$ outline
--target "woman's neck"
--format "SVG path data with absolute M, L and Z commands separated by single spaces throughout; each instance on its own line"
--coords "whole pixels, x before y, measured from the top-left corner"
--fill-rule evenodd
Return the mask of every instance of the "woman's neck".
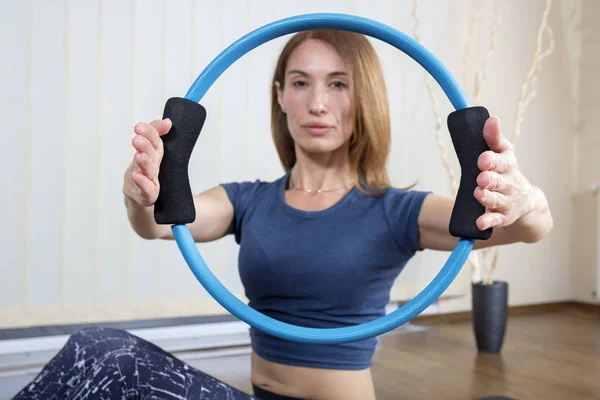
M 322 155 L 317 157 L 307 155 L 301 152 L 297 152 L 297 159 L 295 164 L 291 171 L 290 188 L 306 190 L 312 192 L 341 190 L 348 187 L 353 183 L 348 157 L 341 157 L 334 154 Z

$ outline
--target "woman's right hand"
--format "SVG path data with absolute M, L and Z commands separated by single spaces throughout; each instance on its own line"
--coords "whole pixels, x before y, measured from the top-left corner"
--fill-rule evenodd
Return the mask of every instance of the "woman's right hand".
M 135 135 L 132 141 L 133 147 L 137 150 L 135 154 L 132 162 L 126 171 L 124 179 L 123 193 L 127 198 L 143 207 L 149 207 L 155 204 L 158 197 L 160 185 L 158 180 L 159 168 L 164 152 L 162 136 L 168 133 L 173 123 L 168 119 L 152 121 L 150 124 L 146 123 L 137 123 L 134 128 Z

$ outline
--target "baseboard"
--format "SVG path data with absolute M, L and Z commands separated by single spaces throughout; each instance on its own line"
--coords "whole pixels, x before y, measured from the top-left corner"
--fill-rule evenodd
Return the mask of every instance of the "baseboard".
M 596 314 L 600 316 L 600 303 L 591 303 L 587 302 L 571 301 L 573 302 L 569 302 L 569 306 L 573 308 L 587 313 L 591 313 Z
M 550 312 L 555 312 L 566 309 L 575 309 L 586 312 L 600 315 L 600 304 L 596 304 L 573 301 L 561 301 L 526 305 L 510 306 L 508 310 L 509 317 L 514 316 L 519 316 L 536 314 Z M 471 311 L 466 311 L 434 314 L 424 315 L 422 314 L 411 320 L 417 323 L 435 324 L 465 322 L 471 321 L 472 317 Z
M 208 323 L 203 324 L 167 327 L 135 329 L 127 329 L 131 333 L 149 341 L 170 352 L 176 353 L 194 351 L 198 357 L 200 352 L 204 351 L 213 356 L 218 352 L 228 352 L 225 350 L 238 346 L 248 346 L 250 342 L 249 329 L 248 325 L 240 321 L 230 322 Z M 45 364 L 56 352 L 62 348 L 68 339 L 70 335 L 53 335 L 53 336 L 0 340 L 0 372 L 9 370 L 29 368 Z

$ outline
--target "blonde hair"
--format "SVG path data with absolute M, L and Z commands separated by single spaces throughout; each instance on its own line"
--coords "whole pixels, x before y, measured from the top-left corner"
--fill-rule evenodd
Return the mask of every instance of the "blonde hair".
M 376 195 L 383 189 L 391 187 L 387 166 L 391 143 L 391 134 L 389 108 L 385 83 L 379 59 L 374 49 L 365 36 L 353 32 L 333 30 L 311 30 L 298 33 L 289 40 L 280 54 L 273 76 L 272 87 L 271 121 L 272 135 L 283 169 L 287 172 L 294 166 L 296 159 L 294 142 L 289 131 L 286 118 L 277 100 L 276 81 L 283 91 L 286 69 L 289 57 L 298 46 L 307 40 L 312 39 L 320 40 L 333 46 L 341 56 L 348 73 L 354 123 L 349 145 L 349 157 L 355 186 L 368 195 Z

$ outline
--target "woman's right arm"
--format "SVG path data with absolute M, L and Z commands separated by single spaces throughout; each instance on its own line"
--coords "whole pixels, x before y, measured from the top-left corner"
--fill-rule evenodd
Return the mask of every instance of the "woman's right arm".
M 132 162 L 125 172 L 123 190 L 125 204 L 129 221 L 135 232 L 141 237 L 147 239 L 173 239 L 170 225 L 158 225 L 154 219 L 154 204 L 158 198 L 159 188 L 158 175 L 160 163 L 164 154 L 163 145 L 161 137 L 168 133 L 171 127 L 171 121 L 167 119 L 154 121 L 149 124 L 145 123 L 138 123 L 134 129 L 136 134 L 132 141 L 134 147 L 136 151 Z M 196 242 L 206 242 L 216 240 L 232 232 L 233 207 L 223 187 L 216 186 L 194 196 L 194 201 L 196 212 L 196 220 L 187 226 Z

